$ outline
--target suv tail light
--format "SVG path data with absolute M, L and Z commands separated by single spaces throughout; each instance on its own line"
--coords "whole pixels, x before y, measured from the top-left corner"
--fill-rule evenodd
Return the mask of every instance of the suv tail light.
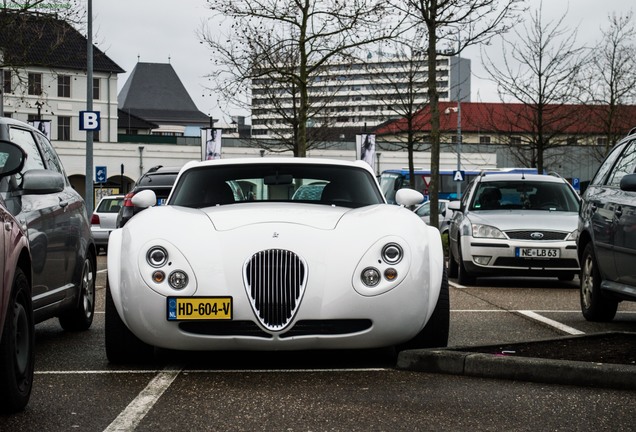
M 132 198 L 135 194 L 132 192 L 127 193 L 124 198 L 123 205 L 125 207 L 134 207 L 133 203 L 132 202 Z
M 95 214 L 92 214 L 91 220 L 91 224 L 94 225 L 98 225 L 100 224 L 100 220 L 99 215 Z

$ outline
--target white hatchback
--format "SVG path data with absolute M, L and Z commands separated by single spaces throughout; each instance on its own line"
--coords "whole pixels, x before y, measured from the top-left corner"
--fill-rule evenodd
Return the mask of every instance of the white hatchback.
M 110 196 L 105 196 L 101 199 L 92 216 L 91 221 L 91 229 L 98 252 L 101 250 L 107 251 L 109 235 L 116 227 L 116 221 L 119 210 L 123 204 L 124 196 L 122 195 L 114 195 Z

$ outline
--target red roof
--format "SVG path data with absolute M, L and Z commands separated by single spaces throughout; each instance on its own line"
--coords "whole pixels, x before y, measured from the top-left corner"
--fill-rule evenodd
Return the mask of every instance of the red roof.
M 482 133 L 514 133 L 518 134 L 531 133 L 536 130 L 536 121 L 537 111 L 528 105 L 517 103 L 497 103 L 463 102 L 460 107 L 461 111 L 461 126 L 462 132 Z M 603 105 L 547 105 L 544 110 L 544 132 L 549 133 L 580 135 L 585 134 L 602 135 L 606 134 L 607 127 L 602 125 L 606 122 L 608 106 Z M 632 128 L 636 126 L 636 105 L 624 105 L 618 107 L 618 114 L 616 118 L 616 123 L 612 129 L 615 134 L 624 135 Z M 457 131 L 457 102 L 439 102 L 440 118 L 440 130 L 444 133 L 452 133 Z M 389 135 L 402 133 L 407 130 L 407 121 L 403 118 L 379 126 L 376 130 L 377 135 Z M 430 131 L 431 118 L 430 109 L 426 107 L 417 113 L 414 120 L 416 130 L 422 132 Z

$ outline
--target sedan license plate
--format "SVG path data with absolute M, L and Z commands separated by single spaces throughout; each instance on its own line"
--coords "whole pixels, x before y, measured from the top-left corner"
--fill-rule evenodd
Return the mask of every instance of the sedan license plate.
M 195 320 L 232 320 L 232 297 L 167 297 L 167 320 L 172 321 Z
M 525 258 L 560 258 L 560 249 L 530 248 L 516 248 L 516 257 Z

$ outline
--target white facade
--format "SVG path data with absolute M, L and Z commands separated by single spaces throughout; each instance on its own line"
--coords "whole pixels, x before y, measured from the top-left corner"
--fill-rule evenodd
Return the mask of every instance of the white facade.
M 3 80 L 5 71 L 11 74 L 11 92 L 4 92 L 3 97 L 4 115 L 26 122 L 30 119 L 38 118 L 38 107 L 41 119 L 51 121 L 51 138 L 54 143 L 61 138 L 59 128 L 60 118 L 70 118 L 69 141 L 85 142 L 86 138 L 85 132 L 79 130 L 79 112 L 86 110 L 87 80 L 86 73 L 74 70 L 57 69 L 53 70 L 41 67 L 28 67 L 18 70 L 6 68 L 3 72 Z M 93 111 L 100 111 L 101 129 L 97 138 L 101 141 L 117 141 L 117 73 L 93 72 L 93 79 L 98 81 L 99 94 L 94 98 Z M 41 94 L 29 94 L 29 74 L 35 74 L 41 76 Z M 58 95 L 60 81 L 69 83 L 68 97 Z

